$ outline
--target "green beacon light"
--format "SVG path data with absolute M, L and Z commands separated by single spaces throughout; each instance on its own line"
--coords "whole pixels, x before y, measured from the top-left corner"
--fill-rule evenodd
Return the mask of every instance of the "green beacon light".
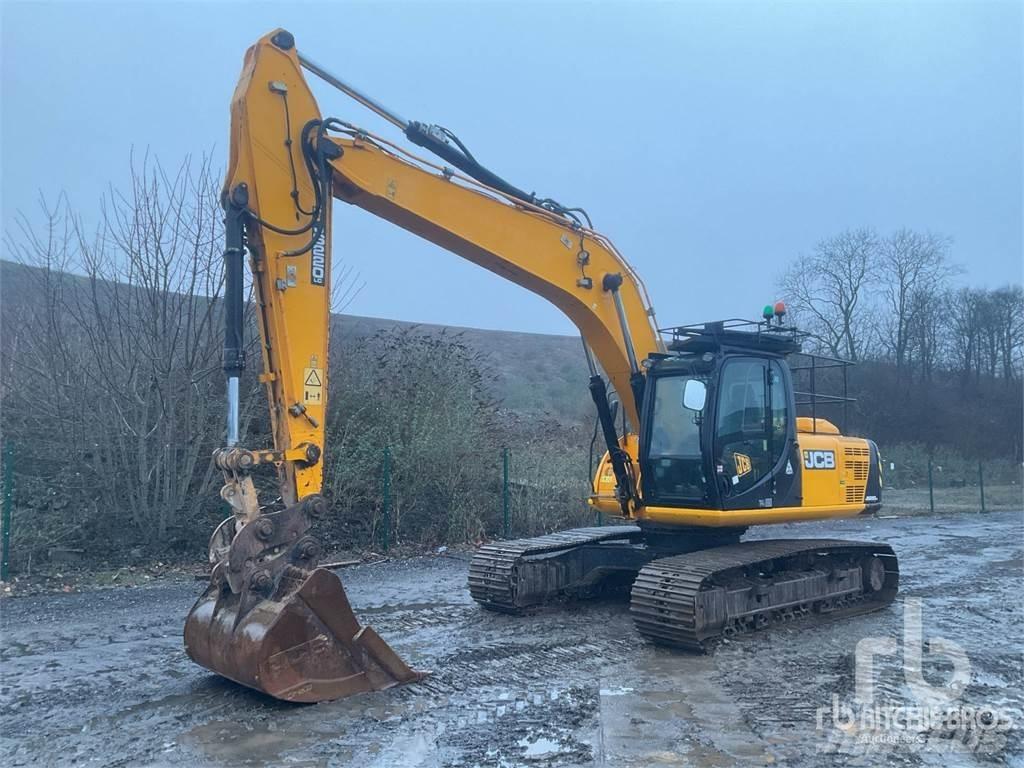
M 770 321 L 774 315 L 774 308 L 770 303 L 764 306 L 762 314 L 766 321 Z

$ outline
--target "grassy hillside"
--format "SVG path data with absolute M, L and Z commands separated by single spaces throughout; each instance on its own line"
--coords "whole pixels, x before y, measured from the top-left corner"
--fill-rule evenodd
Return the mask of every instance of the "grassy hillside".
M 524 416 L 548 415 L 562 421 L 590 421 L 592 408 L 587 389 L 588 374 L 579 337 L 507 332 L 411 323 L 394 320 L 337 314 L 332 320 L 333 339 L 344 346 L 382 331 L 397 328 L 414 328 L 425 333 L 456 335 L 485 357 L 494 375 L 494 396 L 505 408 Z M 38 289 L 41 272 L 35 268 L 0 260 L 0 295 L 5 302 L 31 302 Z
M 579 337 L 496 331 L 415 323 L 350 315 L 338 315 L 334 318 L 332 331 L 343 346 L 381 331 L 397 328 L 413 328 L 424 333 L 457 336 L 486 359 L 495 377 L 495 395 L 507 409 L 523 414 L 547 414 L 563 420 L 577 420 L 591 413 L 592 409 L 587 389 L 588 373 Z

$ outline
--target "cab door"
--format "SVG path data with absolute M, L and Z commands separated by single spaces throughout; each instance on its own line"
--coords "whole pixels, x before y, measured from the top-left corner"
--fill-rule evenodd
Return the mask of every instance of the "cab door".
M 726 358 L 720 370 L 717 391 L 713 446 L 713 471 L 721 509 L 752 509 L 779 506 L 777 502 L 791 497 L 793 488 L 799 488 L 799 463 L 793 460 L 795 441 L 792 416 L 794 405 L 788 369 L 777 359 L 765 357 L 731 356 Z

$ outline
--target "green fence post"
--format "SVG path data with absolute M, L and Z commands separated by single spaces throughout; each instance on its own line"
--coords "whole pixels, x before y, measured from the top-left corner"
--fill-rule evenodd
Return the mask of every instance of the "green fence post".
M 510 502 L 509 473 L 510 453 L 508 447 L 502 448 L 503 468 L 503 489 L 502 493 L 503 513 L 503 534 L 506 539 L 510 534 Z
M 383 457 L 382 478 L 382 548 L 385 553 L 389 548 L 390 526 L 391 498 L 391 455 L 390 446 L 385 446 Z
M 933 515 L 935 511 L 933 483 L 933 465 L 931 456 L 928 457 L 928 474 L 929 496 L 930 510 Z
M 0 581 L 7 582 L 9 575 L 9 563 L 10 535 L 13 499 L 13 442 L 9 439 L 5 442 L 3 459 L 4 471 L 3 475 L 4 489 L 2 509 L 2 532 L 0 532 L 0 572 Z
M 980 488 L 981 510 L 982 513 L 986 512 L 985 501 L 984 476 L 983 475 L 983 464 L 980 460 L 978 466 L 979 484 Z

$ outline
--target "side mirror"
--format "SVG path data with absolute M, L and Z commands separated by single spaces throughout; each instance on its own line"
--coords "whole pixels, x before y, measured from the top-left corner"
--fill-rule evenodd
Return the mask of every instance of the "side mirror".
M 682 401 L 684 408 L 695 411 L 701 411 L 705 407 L 707 390 L 704 382 L 698 379 L 690 379 L 685 382 Z

